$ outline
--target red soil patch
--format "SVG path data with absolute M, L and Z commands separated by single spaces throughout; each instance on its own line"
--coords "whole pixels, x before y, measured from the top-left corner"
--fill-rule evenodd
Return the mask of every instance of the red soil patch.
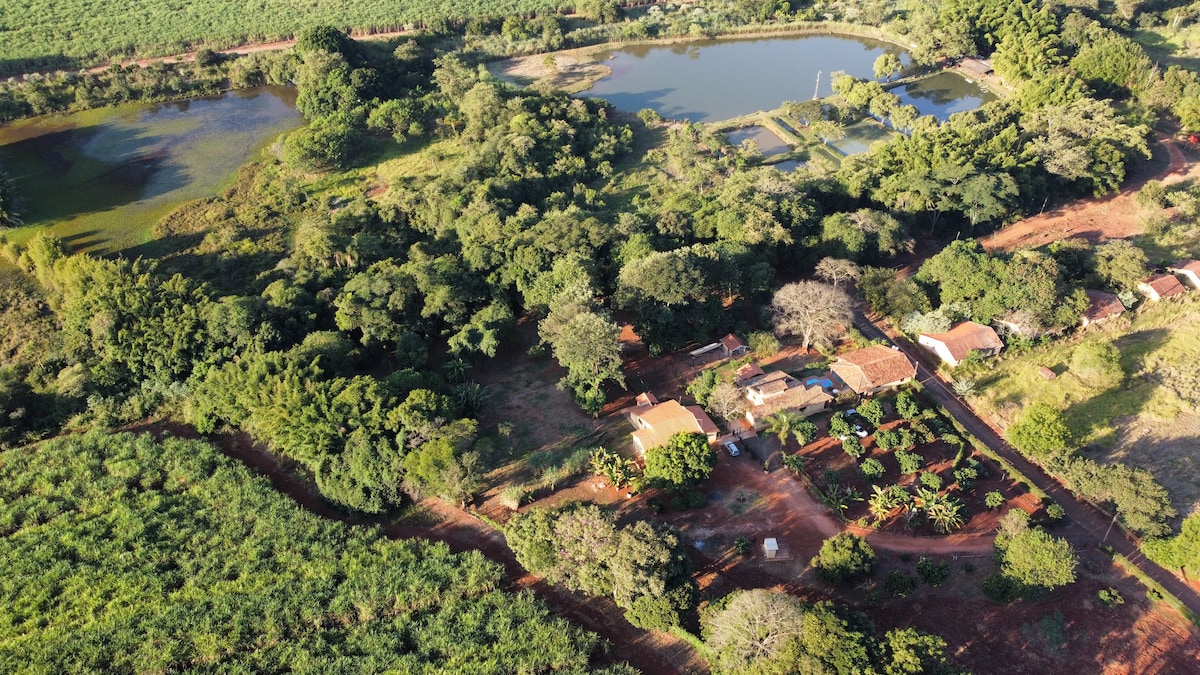
M 1200 165 L 1188 162 L 1175 138 L 1159 135 L 1160 146 L 1166 153 L 1158 152 L 1156 160 L 1137 166 L 1120 193 L 1103 198 L 1076 201 L 1015 223 L 981 239 L 982 246 L 991 251 L 1011 251 L 1016 249 L 1042 246 L 1061 239 L 1079 237 L 1097 243 L 1104 240 L 1130 237 L 1144 232 L 1141 208 L 1133 201 L 1136 193 L 1148 180 L 1157 179 L 1168 185 L 1200 177 Z

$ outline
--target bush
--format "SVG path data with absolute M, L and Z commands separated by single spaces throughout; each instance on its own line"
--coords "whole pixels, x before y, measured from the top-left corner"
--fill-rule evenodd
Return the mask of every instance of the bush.
M 949 576 L 951 571 L 949 562 L 942 560 L 941 561 L 922 557 L 917 564 L 917 571 L 922 580 L 933 586 L 940 586 Z
M 812 559 L 811 565 L 822 578 L 832 583 L 840 583 L 868 575 L 873 571 L 876 555 L 865 539 L 846 532 L 842 532 L 824 541 L 818 555 Z
M 1112 342 L 1094 340 L 1079 344 L 1072 352 L 1070 363 L 1070 371 L 1088 387 L 1096 389 L 1108 389 L 1120 386 L 1126 377 L 1120 361 L 1120 352 Z
M 524 484 L 510 486 L 504 489 L 500 499 L 502 505 L 511 510 L 518 510 L 523 503 L 530 497 L 530 492 Z
M 752 546 L 751 540 L 745 537 L 737 537 L 734 542 L 733 545 L 736 552 L 741 555 L 747 555 L 751 552 Z
M 781 346 L 779 341 L 773 333 L 764 331 L 757 331 L 749 334 L 747 338 L 748 345 L 755 355 L 761 358 L 771 356 L 779 352 Z
M 854 435 L 852 427 L 848 421 L 844 412 L 839 411 L 833 414 L 830 420 L 829 429 L 830 435 L 836 438 L 840 438 Z
M 968 492 L 974 489 L 976 479 L 978 478 L 978 470 L 972 467 L 963 467 L 965 468 L 953 470 L 953 476 L 960 490 Z
M 895 400 L 895 406 L 898 414 L 905 420 L 912 420 L 920 417 L 923 412 L 924 408 L 912 393 L 907 391 L 903 391 L 898 394 Z
M 919 481 L 921 485 L 932 490 L 938 490 L 942 487 L 943 481 L 936 473 L 930 472 L 922 472 L 919 477 Z
M 861 442 L 857 436 L 849 436 L 842 440 L 842 447 L 845 453 L 855 460 L 862 456 L 865 452 Z
M 1064 507 L 1055 502 L 1050 504 L 1046 508 L 1046 513 L 1048 518 L 1053 521 L 1061 521 L 1066 515 Z
M 884 584 L 884 590 L 889 593 L 898 597 L 906 597 L 916 590 L 918 583 L 918 579 L 913 576 L 907 575 L 897 570 L 892 570 L 888 575 Z
M 902 474 L 913 474 L 918 472 L 923 464 L 923 459 L 920 455 L 904 450 L 897 450 L 894 454 Z
M 1124 604 L 1124 599 L 1117 589 L 1113 588 L 1109 588 L 1099 591 L 1098 596 L 1099 601 L 1106 607 L 1113 607 Z
M 1007 437 L 1024 454 L 1037 458 L 1068 451 L 1074 444 L 1073 437 L 1066 424 L 1061 412 L 1045 404 L 1035 403 L 1026 408 L 1022 415 L 1007 429 Z
M 878 459 L 872 458 L 866 458 L 859 467 L 859 471 L 863 478 L 869 481 L 873 481 L 879 479 L 885 474 L 886 470 L 884 466 Z
M 1018 583 L 1013 580 L 1001 574 L 997 573 L 989 576 L 982 582 L 981 588 L 984 595 L 995 602 L 1000 603 L 1006 603 L 1010 602 L 1018 597 L 1020 593 L 1020 588 Z
M 862 403 L 857 409 L 858 413 L 862 417 L 875 427 L 878 427 L 882 422 L 885 416 L 885 411 L 881 402 L 875 398 Z
M 989 509 L 993 509 L 998 508 L 1004 504 L 1005 500 L 1002 494 L 998 491 L 989 491 L 984 498 L 984 504 Z

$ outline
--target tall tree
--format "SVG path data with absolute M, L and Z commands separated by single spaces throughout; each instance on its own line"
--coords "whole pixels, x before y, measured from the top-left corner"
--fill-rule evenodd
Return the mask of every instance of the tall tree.
M 825 346 L 831 343 L 833 337 L 847 331 L 853 320 L 851 299 L 845 292 L 831 285 L 809 281 L 803 281 L 785 285 L 775 294 L 770 307 L 775 327 L 778 333 L 797 335 L 801 338 L 802 348 L 806 349 L 813 345 Z

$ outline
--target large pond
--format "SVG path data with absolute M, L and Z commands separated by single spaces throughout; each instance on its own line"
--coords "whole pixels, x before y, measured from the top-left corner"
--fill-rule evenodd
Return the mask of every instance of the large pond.
M 873 78 L 873 64 L 880 55 L 889 52 L 901 55 L 904 64 L 909 60 L 901 47 L 880 41 L 846 36 L 813 36 L 809 35 L 757 39 L 709 40 L 669 45 L 639 45 L 623 48 L 600 56 L 612 69 L 612 75 L 597 82 L 586 94 L 605 98 L 621 109 L 632 111 L 650 107 L 666 117 L 703 122 L 723 120 L 759 111 L 777 108 L 783 101 L 812 99 L 815 91 L 820 97 L 832 95 L 831 73 L 840 70 L 860 78 Z
M 636 45 L 598 55 L 613 72 L 583 93 L 609 100 L 619 109 L 633 111 L 650 108 L 669 118 L 711 123 L 777 107 L 786 100 L 797 101 L 832 95 L 831 74 L 839 70 L 861 79 L 873 78 L 875 60 L 884 53 L 895 53 L 906 66 L 910 58 L 901 47 L 877 40 L 847 36 L 809 35 L 752 39 L 708 40 L 667 45 Z M 914 104 L 922 115 L 933 115 L 943 120 L 955 112 L 974 109 L 995 97 L 957 74 L 945 72 L 912 85 L 897 87 L 894 91 L 907 104 Z
M 92 250 L 116 250 L 145 242 L 153 225 L 183 201 L 215 194 L 242 164 L 279 134 L 303 122 L 295 107 L 295 90 L 278 86 L 228 92 L 219 96 L 155 105 L 133 104 L 66 115 L 51 115 L 0 126 L 0 165 L 9 173 L 22 206 L 26 227 L 4 233 L 18 242 L 45 227 L 77 248 Z

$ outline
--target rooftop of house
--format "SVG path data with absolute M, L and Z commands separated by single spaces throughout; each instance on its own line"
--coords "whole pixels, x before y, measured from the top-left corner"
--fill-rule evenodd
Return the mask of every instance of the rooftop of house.
M 725 349 L 730 352 L 740 348 L 743 349 L 748 349 L 748 347 L 744 341 L 739 337 L 733 334 L 728 334 L 719 341 Z
M 668 400 L 661 403 L 645 406 L 639 406 L 630 411 L 630 415 L 641 420 L 643 426 L 632 433 L 646 450 L 664 445 L 677 433 L 698 433 L 706 435 L 718 434 L 718 429 L 700 406 L 684 406 L 675 400 Z
M 753 362 L 742 365 L 735 373 L 735 378 L 739 384 L 744 384 L 759 376 L 764 376 L 766 373 L 758 364 Z
M 777 371 L 754 378 L 745 384 L 746 395 L 755 394 L 763 403 L 754 405 L 751 411 L 757 419 L 781 410 L 790 409 L 800 409 L 816 404 L 829 401 L 833 398 L 818 385 L 807 386 L 787 373 Z
M 950 331 L 938 334 L 923 334 L 921 335 L 944 344 L 955 360 L 962 361 L 974 350 L 998 350 L 1003 348 L 1003 342 L 991 327 L 970 321 L 966 321 L 952 327 Z
M 1090 322 L 1094 322 L 1122 314 L 1125 310 L 1124 305 L 1116 295 L 1096 290 L 1085 290 L 1089 302 L 1089 306 L 1082 316 Z
M 903 353 L 882 345 L 874 345 L 840 355 L 833 368 L 846 384 L 856 391 L 861 391 L 904 380 L 916 376 L 916 367 Z
M 1200 260 L 1181 260 L 1174 263 L 1168 267 L 1168 270 L 1172 272 L 1190 272 L 1199 276 L 1200 276 Z
M 1156 275 L 1143 281 L 1144 286 L 1152 289 L 1161 298 L 1171 297 L 1186 292 L 1186 288 L 1181 283 L 1174 275 L 1165 273 Z

